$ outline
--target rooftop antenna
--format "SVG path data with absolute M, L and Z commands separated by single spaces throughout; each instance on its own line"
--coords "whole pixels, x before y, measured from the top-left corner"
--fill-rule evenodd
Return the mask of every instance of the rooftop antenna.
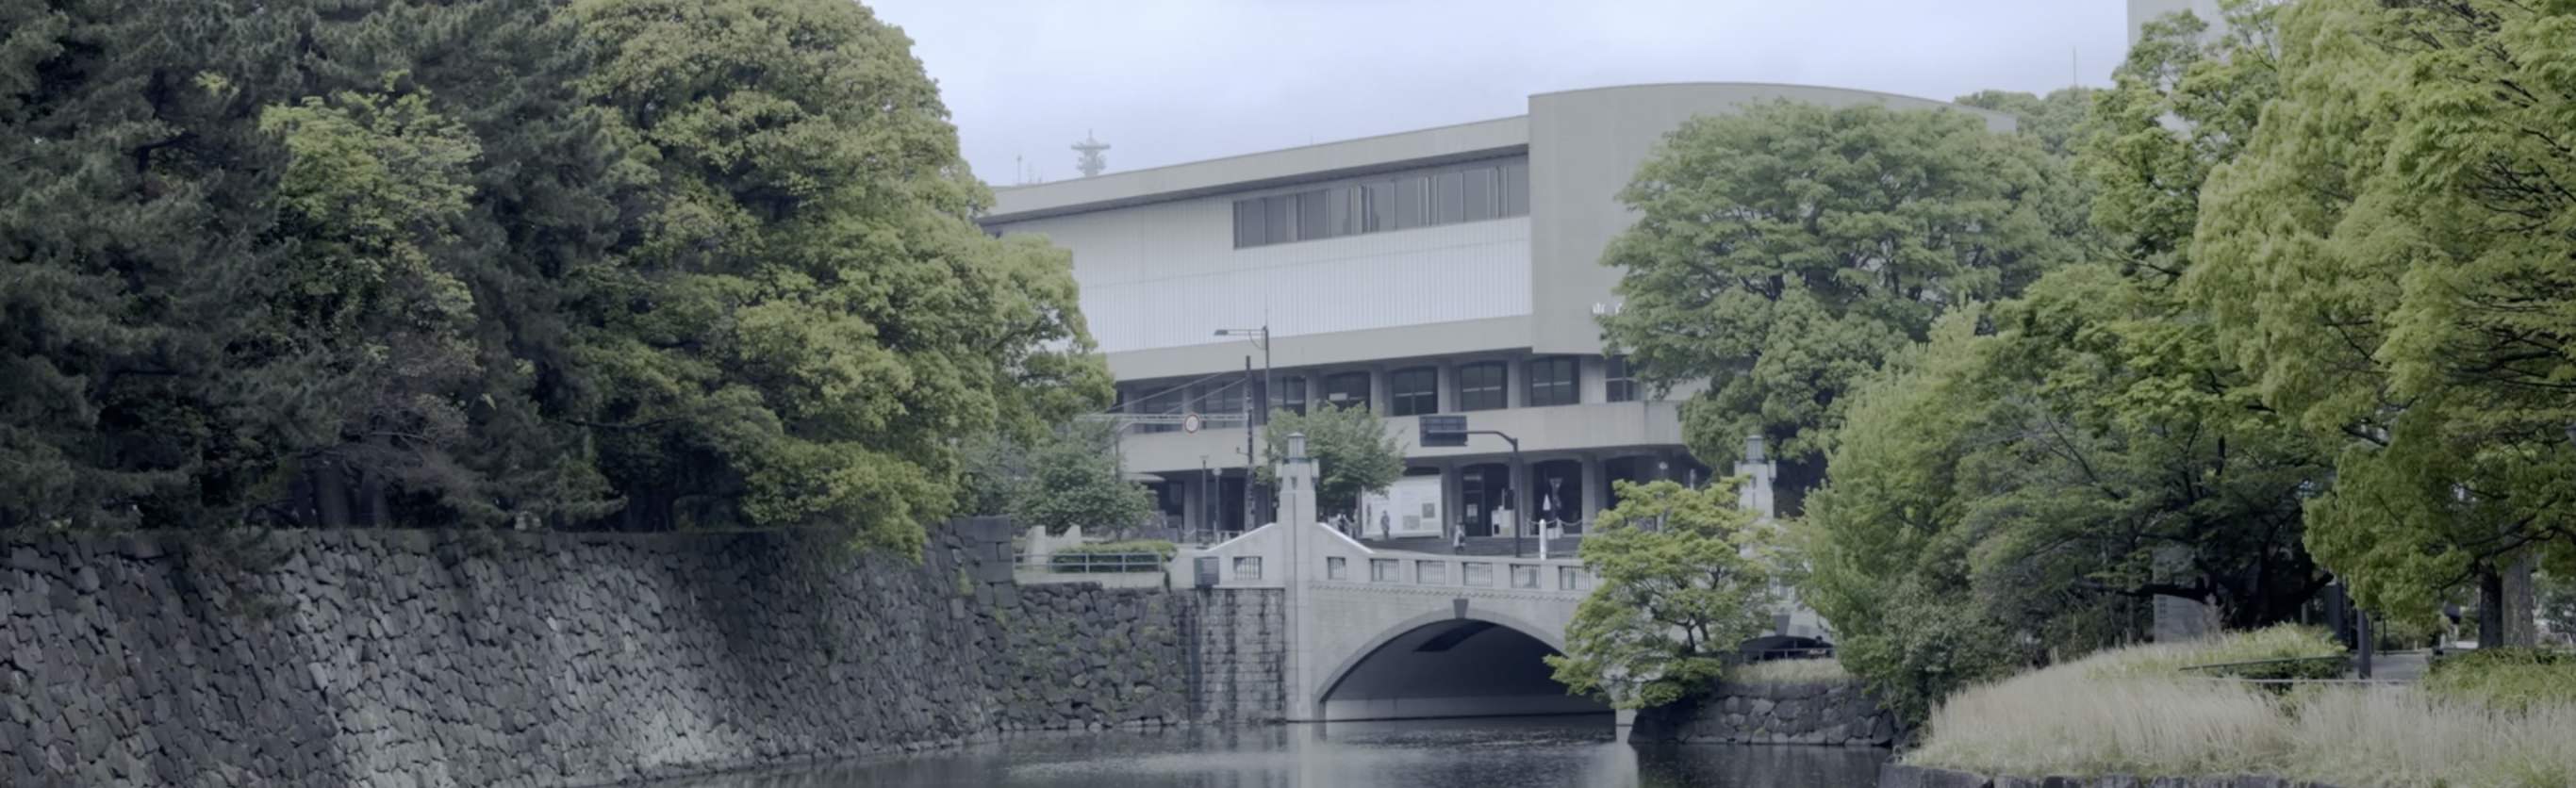
M 1104 152 L 1112 146 L 1097 140 L 1091 131 L 1087 130 L 1085 139 L 1072 145 L 1072 149 L 1080 153 L 1077 168 L 1086 178 L 1100 174 L 1106 167 Z

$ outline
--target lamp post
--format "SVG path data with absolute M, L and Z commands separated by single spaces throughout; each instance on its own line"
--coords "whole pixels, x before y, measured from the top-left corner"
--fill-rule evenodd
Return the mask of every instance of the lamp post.
M 1256 423 L 1266 426 L 1271 390 L 1271 332 L 1266 322 L 1261 327 L 1248 329 L 1218 329 L 1213 334 L 1219 337 L 1238 336 L 1252 339 L 1262 351 L 1262 372 L 1257 400 L 1247 396 L 1247 404 L 1258 407 L 1257 414 L 1245 414 L 1247 473 L 1244 492 L 1245 530 L 1254 527 L 1256 507 L 1254 492 L 1254 470 L 1257 466 L 1254 429 Z

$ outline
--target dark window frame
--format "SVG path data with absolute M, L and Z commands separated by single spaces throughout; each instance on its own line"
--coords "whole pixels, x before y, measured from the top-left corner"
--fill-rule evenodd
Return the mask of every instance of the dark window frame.
M 1274 409 L 1287 410 L 1303 416 L 1307 412 L 1306 379 L 1303 375 L 1278 376 L 1274 383 L 1277 390 L 1273 391 L 1271 405 Z
M 1640 401 L 1642 390 L 1626 355 L 1606 355 L 1604 359 L 1604 369 L 1605 401 L 1614 403 Z
M 1461 412 L 1504 409 L 1508 406 L 1509 375 L 1507 363 L 1502 361 L 1481 361 L 1457 366 L 1458 390 L 1457 410 Z M 1491 383 L 1473 379 L 1483 372 L 1492 372 Z
M 1388 373 L 1390 403 L 1388 412 L 1389 416 L 1409 416 L 1439 413 L 1438 392 L 1438 371 L 1436 367 L 1422 366 L 1398 369 Z M 1423 384 L 1422 388 L 1407 388 L 1409 383 Z
M 1364 409 L 1373 409 L 1373 398 L 1371 388 L 1373 381 L 1368 371 L 1354 371 L 1324 375 L 1323 403 L 1339 407 L 1348 407 L 1354 404 Z M 1336 385 L 1355 378 L 1361 382 L 1357 390 L 1358 396 L 1354 399 L 1335 400 L 1335 394 L 1344 392 Z
M 1527 407 L 1542 407 L 1580 404 L 1580 365 L 1577 357 L 1567 356 L 1532 358 L 1525 364 L 1527 387 L 1525 402 Z M 1556 374 L 1562 373 L 1561 380 Z

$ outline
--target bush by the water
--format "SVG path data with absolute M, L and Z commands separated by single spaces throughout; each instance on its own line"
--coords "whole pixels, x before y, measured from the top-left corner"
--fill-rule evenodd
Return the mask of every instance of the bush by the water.
M 2112 650 L 1967 690 L 1945 701 L 1931 716 L 1921 747 L 1905 759 L 1912 763 L 1986 773 L 2031 776 L 2273 774 L 2355 788 L 2410 786 L 2532 788 L 2576 785 L 2576 703 L 2554 701 L 2500 706 L 2429 688 L 2312 684 L 2283 697 L 2229 679 L 2195 675 L 2183 666 L 2299 657 L 2331 644 L 2313 630 L 2276 628 L 2184 644 L 2161 644 Z

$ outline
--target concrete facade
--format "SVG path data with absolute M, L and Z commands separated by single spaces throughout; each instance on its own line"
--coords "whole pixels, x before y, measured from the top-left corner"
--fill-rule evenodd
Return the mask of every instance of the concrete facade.
M 1596 319 L 1621 307 L 1613 292 L 1620 273 L 1597 263 L 1608 242 L 1635 220 L 1615 196 L 1669 133 L 1689 119 L 1777 101 L 1969 112 L 1999 131 L 2012 128 L 2007 116 L 1918 98 L 1820 87 L 1734 83 L 1688 83 L 1610 87 L 1531 96 L 1526 115 L 1002 190 L 984 224 L 993 233 L 1042 235 L 1071 251 L 1086 318 L 1120 386 L 1126 412 L 1217 416 L 1196 434 L 1161 426 L 1131 429 L 1121 442 L 1129 468 L 1157 486 L 1170 524 L 1200 531 L 1240 532 L 1273 518 L 1244 506 L 1246 467 L 1275 458 L 1247 457 L 1241 415 L 1265 391 L 1271 405 L 1324 403 L 1335 381 L 1359 380 L 1360 394 L 1410 446 L 1415 413 L 1467 414 L 1472 428 L 1501 430 L 1522 441 L 1517 464 L 1499 440 L 1479 436 L 1466 449 L 1410 449 L 1413 472 L 1442 480 L 1441 528 L 1498 534 L 1497 510 L 1509 509 L 1526 534 L 1538 519 L 1587 522 L 1611 500 L 1614 478 L 1705 481 L 1715 475 L 1687 454 L 1676 403 L 1696 390 L 1688 385 L 1662 399 L 1630 383 L 1615 383 Z M 1424 211 L 1428 223 L 1367 229 L 1298 225 L 1293 240 L 1246 243 L 1244 205 L 1318 191 L 1334 195 L 1428 177 L 1428 191 L 1387 193 Z M 1283 216 L 1301 221 L 1312 210 L 1334 222 L 1360 219 L 1358 201 L 1299 203 Z M 1240 373 L 1265 355 L 1252 342 L 1217 331 L 1268 327 L 1267 389 Z M 1459 171 L 1500 174 L 1490 193 L 1440 179 Z M 1443 194 L 1476 207 L 1442 220 Z M 1549 387 L 1571 369 L 1573 385 Z

